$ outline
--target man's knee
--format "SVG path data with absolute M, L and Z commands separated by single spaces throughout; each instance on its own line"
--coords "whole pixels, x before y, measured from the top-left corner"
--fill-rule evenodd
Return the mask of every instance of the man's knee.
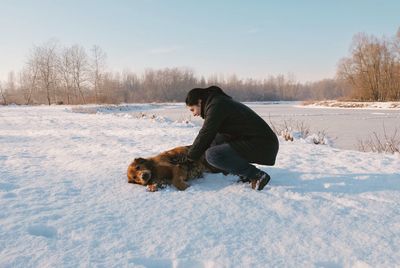
M 211 164 L 213 162 L 214 158 L 214 153 L 212 149 L 214 147 L 210 147 L 212 148 L 207 149 L 205 153 L 205 157 L 207 162 Z
M 221 153 L 216 146 L 214 147 L 212 147 L 206 150 L 205 155 L 205 157 L 208 163 L 214 166 L 219 164 L 221 157 Z

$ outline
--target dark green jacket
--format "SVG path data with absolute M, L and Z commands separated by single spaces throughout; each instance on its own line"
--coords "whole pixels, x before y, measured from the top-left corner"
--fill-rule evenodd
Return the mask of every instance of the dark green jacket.
M 202 107 L 202 116 L 205 120 L 199 133 L 189 151 L 188 158 L 195 160 L 200 158 L 210 146 L 212 142 L 218 133 L 223 135 L 226 141 L 244 158 L 250 162 L 267 165 L 274 165 L 279 147 L 279 143 L 276 135 L 265 121 L 247 106 L 228 97 L 213 92 L 205 101 Z

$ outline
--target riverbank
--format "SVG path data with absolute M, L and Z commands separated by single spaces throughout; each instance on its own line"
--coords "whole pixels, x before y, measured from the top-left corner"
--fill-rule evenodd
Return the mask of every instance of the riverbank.
M 301 104 L 302 106 L 319 108 L 321 107 L 326 108 L 354 108 L 375 109 L 396 109 L 400 110 L 400 102 L 365 102 L 345 101 L 329 100 L 325 100 L 323 101 L 306 101 Z

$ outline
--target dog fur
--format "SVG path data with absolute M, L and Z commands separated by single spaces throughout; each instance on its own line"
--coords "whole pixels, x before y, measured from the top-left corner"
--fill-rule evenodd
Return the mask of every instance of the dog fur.
M 127 172 L 128 182 L 147 186 L 149 191 L 157 191 L 158 188 L 167 185 L 174 185 L 179 190 L 184 190 L 190 185 L 186 184 L 188 180 L 202 177 L 204 172 L 218 173 L 222 171 L 213 167 L 207 163 L 204 156 L 189 165 L 187 162 L 181 162 L 180 160 L 187 156 L 190 146 L 181 146 L 161 153 L 157 156 L 146 158 L 135 158 L 133 162 L 128 167 Z

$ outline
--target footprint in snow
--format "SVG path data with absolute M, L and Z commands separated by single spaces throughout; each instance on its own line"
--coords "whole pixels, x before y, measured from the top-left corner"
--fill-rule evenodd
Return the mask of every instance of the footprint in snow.
M 29 227 L 28 228 L 28 233 L 31 235 L 36 236 L 40 236 L 48 238 L 53 238 L 57 236 L 57 230 L 54 228 L 53 227 L 40 224 L 36 225 L 33 225 Z
M 0 183 L 0 190 L 5 191 L 10 191 L 18 188 L 19 187 L 15 184 L 11 183 Z
M 163 268 L 180 268 L 189 267 L 193 268 L 214 267 L 219 267 L 215 262 L 206 260 L 204 261 L 189 259 L 167 259 L 145 258 L 135 258 L 130 260 L 130 263 L 137 265 L 141 265 L 146 267 Z
M 7 193 L 2 196 L 3 199 L 10 199 L 18 197 L 17 196 L 17 194 L 10 192 Z

